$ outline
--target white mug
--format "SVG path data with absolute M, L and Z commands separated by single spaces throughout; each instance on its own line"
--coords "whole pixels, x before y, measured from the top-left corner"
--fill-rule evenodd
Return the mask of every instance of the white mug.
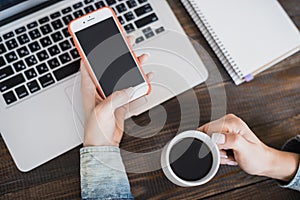
M 161 165 L 164 173 L 169 180 L 175 184 L 179 186 L 186 187 L 190 187 L 202 185 L 206 183 L 212 179 L 218 171 L 220 163 L 220 154 L 217 146 L 211 139 L 207 134 L 198 131 L 192 130 L 188 131 L 186 131 L 177 135 L 167 144 L 165 146 L 162 152 L 161 157 Z M 188 138 L 192 138 L 197 139 L 204 143 L 209 149 L 212 155 L 212 165 L 209 171 L 205 176 L 198 180 L 194 181 L 190 181 L 184 180 L 177 176 L 173 171 L 170 165 L 170 152 L 173 146 L 182 140 Z

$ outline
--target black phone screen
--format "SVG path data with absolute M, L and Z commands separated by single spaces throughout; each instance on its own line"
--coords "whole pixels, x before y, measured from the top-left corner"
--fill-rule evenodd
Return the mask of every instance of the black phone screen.
M 78 40 L 80 44 L 101 87 L 105 95 L 108 96 L 113 93 L 113 92 L 131 87 L 134 87 L 145 82 L 135 62 L 133 57 L 130 52 L 130 50 L 127 46 L 118 28 L 116 23 L 112 17 L 75 33 Z

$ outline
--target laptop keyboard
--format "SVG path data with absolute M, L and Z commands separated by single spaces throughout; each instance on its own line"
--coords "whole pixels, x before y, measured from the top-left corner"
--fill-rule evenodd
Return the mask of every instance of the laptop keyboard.
M 68 25 L 70 21 L 83 15 L 105 6 L 110 6 L 116 13 L 120 22 L 124 28 L 127 34 L 136 34 L 136 44 L 141 43 L 165 31 L 164 27 L 160 25 L 158 18 L 148 0 L 84 0 L 73 5 L 52 13 L 48 16 L 41 17 L 41 18 L 0 36 L 0 92 L 7 105 L 13 105 L 19 101 L 25 99 L 46 89 L 58 83 L 79 71 L 80 61 L 80 56 L 73 43 L 73 41 L 68 31 Z

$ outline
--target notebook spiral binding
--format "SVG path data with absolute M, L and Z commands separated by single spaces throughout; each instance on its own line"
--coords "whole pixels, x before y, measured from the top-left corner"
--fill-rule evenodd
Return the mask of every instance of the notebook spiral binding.
M 244 75 L 239 69 L 239 68 L 234 60 L 218 36 L 210 25 L 209 22 L 201 11 L 193 0 L 181 0 L 181 1 L 185 8 L 188 12 L 209 44 L 220 60 L 231 77 L 237 85 L 245 81 L 243 79 Z

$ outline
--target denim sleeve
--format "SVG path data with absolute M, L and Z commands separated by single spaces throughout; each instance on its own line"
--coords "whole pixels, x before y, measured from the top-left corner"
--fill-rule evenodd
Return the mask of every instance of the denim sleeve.
M 120 153 L 120 149 L 116 147 L 102 146 L 104 147 L 85 147 L 80 150 L 81 174 L 81 185 L 82 199 L 89 199 L 93 200 L 100 199 L 134 199 L 130 191 L 130 187 L 127 175 L 122 160 Z
M 287 141 L 284 145 L 282 149 L 282 150 L 295 153 L 300 154 L 300 135 L 297 136 Z M 288 188 L 300 191 L 300 163 L 297 172 L 295 176 L 289 183 L 284 183 L 286 184 L 280 183 L 280 185 L 281 187 Z

